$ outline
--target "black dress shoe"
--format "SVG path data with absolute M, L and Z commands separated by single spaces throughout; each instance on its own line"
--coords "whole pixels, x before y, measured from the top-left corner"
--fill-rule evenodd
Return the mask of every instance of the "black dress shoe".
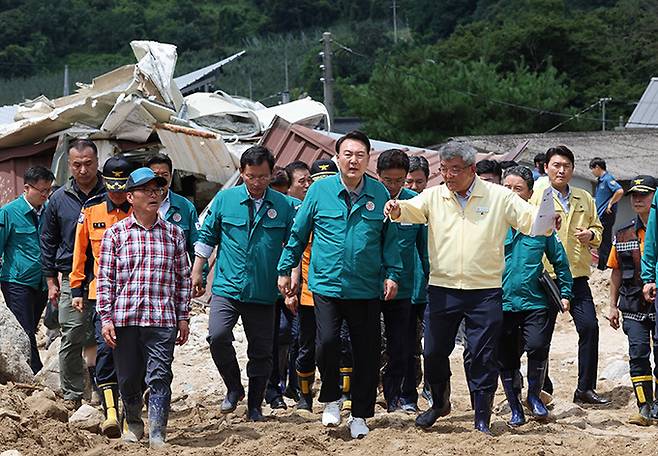
M 283 409 L 283 410 L 287 409 L 287 406 L 285 402 L 281 396 L 277 396 L 271 400 L 270 404 L 269 404 L 272 409 Z
M 295 401 L 299 401 L 300 397 L 299 393 L 297 389 L 290 385 L 288 385 L 284 391 L 283 395 L 286 397 L 291 399 Z
M 227 392 L 226 396 L 221 404 L 220 409 L 221 413 L 227 414 L 233 412 L 237 407 L 238 402 L 244 398 L 244 391 L 239 392 Z
M 247 417 L 248 421 L 257 422 L 261 422 L 266 421 L 266 418 L 264 417 L 262 413 L 262 409 L 260 407 L 256 407 L 252 409 L 249 409 L 247 413 Z
M 400 410 L 400 403 L 399 399 L 395 398 L 388 402 L 387 407 L 387 412 L 390 413 L 397 412 L 395 411 Z
M 573 403 L 578 403 L 599 405 L 606 405 L 610 403 L 610 400 L 604 398 L 598 395 L 594 390 L 590 390 L 584 391 L 576 390 L 574 393 Z

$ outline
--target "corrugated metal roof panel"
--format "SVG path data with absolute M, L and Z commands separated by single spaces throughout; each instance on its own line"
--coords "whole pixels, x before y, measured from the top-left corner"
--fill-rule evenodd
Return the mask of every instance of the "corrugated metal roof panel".
M 626 128 L 658 128 L 658 78 L 653 77 L 649 83 L 636 107 L 630 117 L 626 125 Z
M 186 74 L 175 78 L 174 81 L 180 90 L 182 90 L 191 85 L 215 71 L 224 65 L 242 56 L 247 51 L 243 50 L 229 57 L 205 67 Z
M 278 165 L 284 166 L 296 160 L 300 160 L 310 165 L 314 160 L 332 158 L 335 154 L 335 143 L 341 135 L 314 130 L 299 125 L 291 124 L 281 118 L 277 117 L 273 122 L 271 127 L 262 138 L 260 143 L 272 151 Z M 431 174 L 428 186 L 437 185 L 443 181 L 438 171 L 439 165 L 439 156 L 436 150 L 420 148 L 371 139 L 372 150 L 368 169 L 370 175 L 375 176 L 377 159 L 384 150 L 395 148 L 405 150 L 410 156 L 423 156 L 428 160 Z M 479 149 L 477 160 L 492 158 L 499 160 L 514 160 L 521 154 L 527 144 L 525 140 L 519 140 L 515 146 L 500 154 L 493 151 L 483 151 Z

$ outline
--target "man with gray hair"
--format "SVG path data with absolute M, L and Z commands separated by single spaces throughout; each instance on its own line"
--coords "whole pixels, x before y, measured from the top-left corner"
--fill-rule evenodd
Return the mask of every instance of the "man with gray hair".
M 488 434 L 493 399 L 498 379 L 496 349 L 502 326 L 502 276 L 504 264 L 503 244 L 509 228 L 513 227 L 525 234 L 530 233 L 535 217 L 536 209 L 510 190 L 481 180 L 475 173 L 476 152 L 471 146 L 457 142 L 449 142 L 440 149 L 440 170 L 446 184 L 430 188 L 412 199 L 402 201 L 390 200 L 383 211 L 396 223 L 428 223 L 430 272 L 429 283 L 429 305 L 426 312 L 425 343 L 425 374 L 430 387 L 433 401 L 432 408 L 417 417 L 416 423 L 419 427 L 428 428 L 440 417 L 450 413 L 450 365 L 449 356 L 455 346 L 455 337 L 461 321 L 465 320 L 467 342 L 473 354 L 471 373 L 475 414 L 475 429 Z

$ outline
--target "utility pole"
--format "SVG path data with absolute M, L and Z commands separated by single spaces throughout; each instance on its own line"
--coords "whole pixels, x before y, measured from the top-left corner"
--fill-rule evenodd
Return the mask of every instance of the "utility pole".
M 398 1 L 394 0 L 392 1 L 393 19 L 393 23 L 394 39 L 394 43 L 397 43 L 398 41 L 397 19 L 397 2 Z
M 324 104 L 328 112 L 330 125 L 333 125 L 334 113 L 334 104 L 333 87 L 334 81 L 332 71 L 332 60 L 331 37 L 331 32 L 324 32 L 322 37 L 323 51 L 318 54 L 322 60 L 320 67 L 323 73 L 323 77 L 319 80 L 323 82 L 324 96 Z
M 601 106 L 601 113 L 602 131 L 606 131 L 606 103 L 607 103 L 613 100 L 609 97 L 599 98 L 599 103 Z
M 64 68 L 64 73 L 63 92 L 63 96 L 67 96 L 70 94 L 69 85 L 69 67 L 67 63 Z
M 290 102 L 289 79 L 288 61 L 287 46 L 284 46 L 284 68 L 285 86 L 284 90 L 281 94 L 281 104 L 285 104 Z

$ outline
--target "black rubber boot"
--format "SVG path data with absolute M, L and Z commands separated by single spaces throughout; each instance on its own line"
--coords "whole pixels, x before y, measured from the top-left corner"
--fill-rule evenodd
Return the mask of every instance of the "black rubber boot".
M 253 377 L 249 379 L 247 406 L 247 420 L 256 422 L 265 421 L 265 418 L 262 413 L 262 404 L 267 383 L 267 377 Z
M 228 366 L 224 366 L 220 371 L 220 374 L 227 388 L 227 393 L 220 407 L 221 413 L 231 413 L 236 409 L 238 402 L 244 398 L 245 392 L 241 383 L 240 370 L 236 359 L 235 362 Z
M 138 442 L 143 437 L 144 431 L 144 423 L 141 417 L 143 404 L 141 395 L 130 399 L 122 398 L 123 406 L 123 433 L 122 431 L 123 440 L 129 442 Z
M 315 372 L 311 372 L 305 373 L 297 371 L 297 375 L 298 381 L 300 394 L 299 399 L 297 405 L 297 410 L 306 410 L 312 413 L 313 397 L 313 387 L 315 376 Z
M 528 382 L 528 395 L 527 397 L 528 405 L 533 416 L 540 419 L 544 419 L 548 417 L 548 411 L 545 405 L 541 400 L 540 395 L 543 384 L 547 365 L 546 361 L 540 362 L 529 359 L 528 362 L 528 374 L 527 378 Z
M 432 407 L 418 416 L 415 421 L 417 427 L 428 428 L 432 426 L 439 417 L 447 416 L 451 412 L 450 395 L 450 385 L 449 381 L 440 382 L 435 384 L 431 384 L 430 388 L 432 400 Z
M 474 425 L 475 429 L 486 434 L 491 435 L 490 426 L 491 411 L 492 407 L 493 394 L 489 392 L 476 391 L 473 393 L 474 409 Z
M 501 371 L 501 379 L 503 386 L 511 412 L 511 417 L 508 424 L 513 427 L 521 426 L 526 423 L 522 404 L 520 398 L 521 390 L 520 385 L 515 385 L 515 380 L 514 371 Z

